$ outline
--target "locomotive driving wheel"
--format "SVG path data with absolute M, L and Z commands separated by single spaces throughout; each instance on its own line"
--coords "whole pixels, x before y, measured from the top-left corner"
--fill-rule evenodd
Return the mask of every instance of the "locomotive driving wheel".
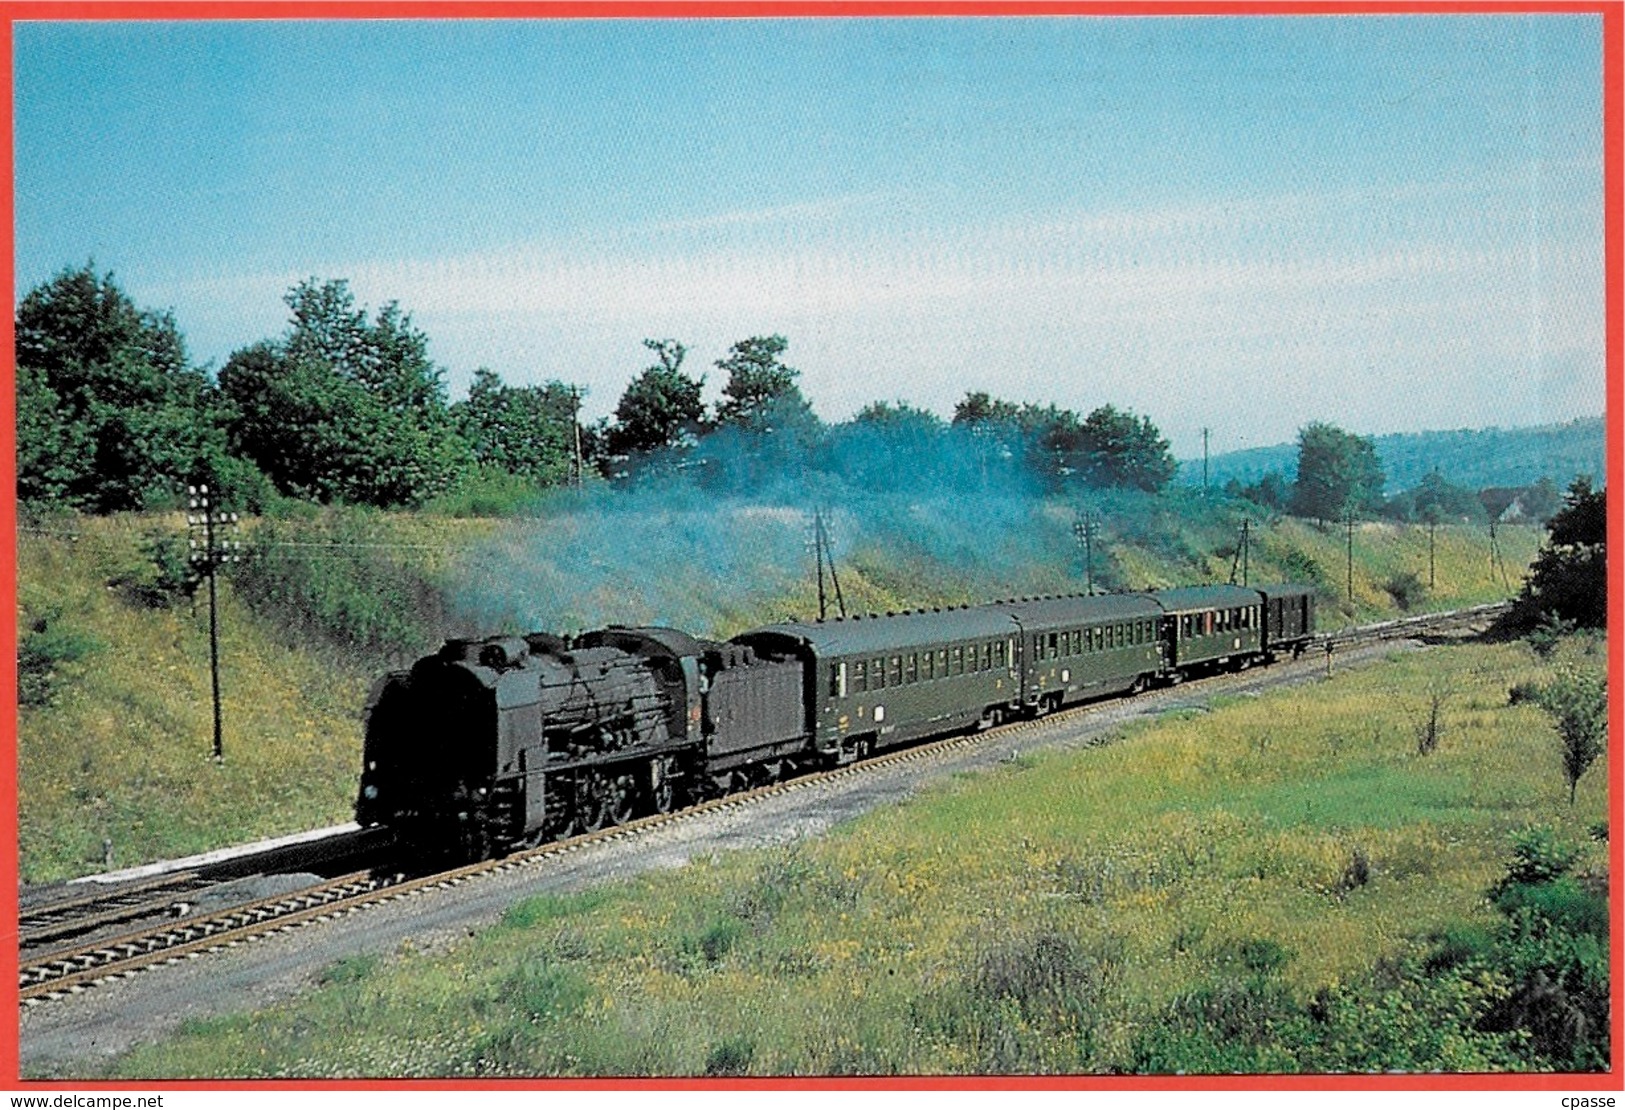
M 575 810 L 575 823 L 580 831 L 586 833 L 598 832 L 610 824 L 611 808 L 613 794 L 610 782 L 601 773 L 594 771 L 586 774 L 578 783 Z
M 653 811 L 660 814 L 670 814 L 677 806 L 677 793 L 675 781 L 669 777 L 663 776 L 650 793 Z
M 636 815 L 639 793 L 634 775 L 629 774 L 621 774 L 608 782 L 607 816 L 610 825 L 622 825 L 633 819 Z

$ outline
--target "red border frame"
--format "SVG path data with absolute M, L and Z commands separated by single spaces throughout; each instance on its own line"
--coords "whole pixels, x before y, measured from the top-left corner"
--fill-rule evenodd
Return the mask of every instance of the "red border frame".
M 17 1027 L 0 1032 L 0 1088 L 19 1090 L 221 1091 L 226 1090 L 530 1090 L 639 1092 L 713 1090 L 925 1091 L 1022 1091 L 1077 1090 L 1215 1092 L 1264 1090 L 1405 1091 L 1588 1091 L 1625 1089 L 1625 954 L 1621 953 L 1622 873 L 1625 869 L 1625 791 L 1621 787 L 1625 648 L 1625 510 L 1621 501 L 1625 471 L 1625 224 L 1625 171 L 1621 161 L 1625 122 L 1625 48 L 1621 42 L 1625 0 L 1280 0 L 811 0 L 237 0 L 0 0 L 0 72 L 12 74 L 14 22 L 39 20 L 604 19 L 1118 16 L 1594 14 L 1602 17 L 1607 452 L 1609 605 L 1610 775 L 1611 984 L 1613 1016 L 1610 1072 L 1584 1075 L 1465 1075 L 1113 1077 L 952 1077 L 747 1079 L 611 1079 L 105 1082 L 21 1080 Z M 0 1003 L 19 1013 L 15 929 L 18 880 L 16 670 L 0 665 L 0 704 L 9 710 L 0 734 L 0 900 L 5 902 L 6 939 L 0 942 Z M 16 540 L 14 317 L 7 312 L 0 331 L 0 531 L 13 546 Z M 5 140 L 0 146 L 0 237 L 11 260 L 14 232 L 12 83 L 8 78 L 0 104 Z M 16 613 L 16 548 L 11 546 L 11 572 L 0 577 L 0 602 Z M 16 659 L 16 623 L 0 621 L 0 659 Z M 16 304 L 15 267 L 7 265 L 0 279 L 9 304 Z

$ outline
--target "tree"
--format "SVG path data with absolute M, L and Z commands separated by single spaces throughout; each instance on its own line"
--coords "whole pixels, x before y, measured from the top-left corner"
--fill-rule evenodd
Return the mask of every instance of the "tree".
M 1562 743 L 1565 778 L 1568 784 L 1570 805 L 1574 804 L 1578 780 L 1604 749 L 1607 737 L 1607 697 L 1605 676 L 1599 671 L 1564 668 L 1553 681 L 1540 690 L 1538 702 L 1553 718 Z
M 90 265 L 65 271 L 26 294 L 16 313 L 18 497 L 23 501 L 49 503 L 102 512 L 146 507 L 173 499 L 188 481 L 208 480 L 211 461 L 223 457 L 225 441 L 208 377 L 189 363 L 183 339 L 171 314 L 139 309 L 108 274 L 98 276 Z
M 681 366 L 688 349 L 675 340 L 644 339 L 644 346 L 656 353 L 659 363 L 647 368 L 629 384 L 616 409 L 614 425 L 609 429 L 607 447 L 611 455 L 627 455 L 669 450 L 694 440 L 704 427 L 705 406 L 701 396 L 705 377 L 696 379 L 682 372 Z
M 446 401 L 442 373 L 427 357 L 427 338 L 393 302 L 385 305 L 369 323 L 364 309 L 357 309 L 346 282 L 309 280 L 294 287 L 285 297 L 291 313 L 289 329 L 279 341 L 264 341 L 234 353 L 220 373 L 220 387 L 234 407 L 231 425 L 233 449 L 255 461 L 283 492 L 298 497 L 386 506 L 416 505 L 455 482 L 471 463 L 471 451 L 455 430 Z
M 746 339 L 734 344 L 728 357 L 714 364 L 728 373 L 729 379 L 723 390 L 724 399 L 717 406 L 718 425 L 730 425 L 747 432 L 761 433 L 779 430 L 805 431 L 816 425 L 816 418 L 796 383 L 800 372 L 779 361 L 788 346 L 788 339 L 779 335 Z
M 1313 518 L 1322 523 L 1349 515 L 1367 513 L 1380 509 L 1385 478 L 1370 438 L 1353 435 L 1327 423 L 1314 422 L 1300 430 L 1298 472 L 1292 500 L 1292 511 L 1297 515 Z
M 1555 485 L 1550 477 L 1542 476 L 1537 482 L 1525 489 L 1520 499 L 1524 513 L 1530 520 L 1544 524 L 1558 511 L 1562 502 Z
M 1467 489 L 1450 482 L 1436 469 L 1427 473 L 1411 494 L 1410 515 L 1419 522 L 1432 525 L 1450 521 L 1482 523 L 1485 519 L 1485 512 L 1480 498 Z
M 956 404 L 951 424 L 960 427 L 974 427 L 979 425 L 996 426 L 1017 426 L 1020 415 L 1020 407 L 1011 402 L 993 398 L 985 391 L 967 392 L 964 399 Z
M 1580 477 L 1571 484 L 1562 508 L 1547 521 L 1548 537 L 1530 570 L 1511 618 L 1513 625 L 1531 629 L 1543 620 L 1596 628 L 1605 627 L 1607 615 L 1606 538 L 1606 491 L 1592 489 L 1589 478 Z
M 1232 478 L 1225 483 L 1224 491 L 1227 496 L 1243 498 L 1261 507 L 1278 511 L 1287 508 L 1290 493 L 1285 479 L 1279 471 L 1272 470 L 1267 472 L 1255 484 L 1245 485 L 1237 478 Z
M 964 461 L 951 449 L 947 426 L 936 414 L 901 401 L 869 403 L 848 421 L 830 428 L 827 456 L 830 468 L 851 483 L 865 489 L 889 489 L 901 486 L 940 488 L 959 476 L 958 466 Z
M 505 385 L 499 375 L 483 367 L 476 372 L 467 400 L 451 405 L 452 419 L 479 466 L 530 478 L 542 485 L 559 484 L 569 479 L 575 447 L 578 394 L 574 388 L 553 380 L 538 386 L 516 387 Z
M 1078 470 L 1085 480 L 1098 487 L 1130 488 L 1156 493 L 1166 487 L 1178 470 L 1166 440 L 1148 418 L 1117 410 L 1109 404 L 1095 409 L 1082 423 L 1080 437 L 1084 449 Z

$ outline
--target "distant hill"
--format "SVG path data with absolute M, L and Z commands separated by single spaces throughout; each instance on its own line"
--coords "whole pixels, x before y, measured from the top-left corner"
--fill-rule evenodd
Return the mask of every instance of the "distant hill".
M 1471 489 L 1499 486 L 1523 486 L 1549 476 L 1561 490 L 1577 475 L 1589 474 L 1600 484 L 1605 472 L 1605 424 L 1599 416 L 1558 424 L 1521 428 L 1442 431 L 1375 436 L 1375 448 L 1387 478 L 1386 492 L 1390 494 L 1415 487 L 1435 465 L 1449 482 Z M 1273 469 L 1291 480 L 1296 476 L 1297 446 L 1295 442 L 1216 455 L 1209 460 L 1210 484 L 1219 488 L 1232 478 L 1251 484 Z M 1180 462 L 1180 482 L 1199 486 L 1203 477 L 1201 459 Z

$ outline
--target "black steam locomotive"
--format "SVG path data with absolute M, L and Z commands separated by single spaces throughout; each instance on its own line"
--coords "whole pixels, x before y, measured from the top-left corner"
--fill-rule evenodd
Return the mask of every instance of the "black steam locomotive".
M 378 681 L 368 701 L 358 820 L 363 826 L 384 825 L 424 851 L 477 858 L 598 829 L 742 788 L 856 760 L 873 752 L 956 730 L 988 727 L 1016 715 L 1040 715 L 1077 702 L 1301 653 L 1314 633 L 1314 594 L 1307 586 L 1215 586 L 1101 596 L 1050 597 L 836 620 L 774 624 L 721 642 L 699 640 L 674 629 L 611 627 L 566 640 L 549 634 L 447 642 L 440 651 Z

